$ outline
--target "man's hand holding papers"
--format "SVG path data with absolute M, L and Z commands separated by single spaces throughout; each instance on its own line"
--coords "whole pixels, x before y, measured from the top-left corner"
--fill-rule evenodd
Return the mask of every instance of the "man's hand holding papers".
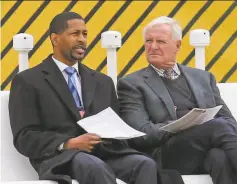
M 92 152 L 93 149 L 95 145 L 101 142 L 101 138 L 98 135 L 90 133 L 87 133 L 80 136 L 73 138 L 69 139 L 64 145 L 64 148 L 67 149 L 77 149 L 84 150 L 88 152 Z

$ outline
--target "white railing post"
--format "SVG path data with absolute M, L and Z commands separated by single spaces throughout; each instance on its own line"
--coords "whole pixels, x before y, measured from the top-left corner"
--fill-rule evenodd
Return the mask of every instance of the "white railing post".
M 210 43 L 210 34 L 208 30 L 200 29 L 195 29 L 197 30 L 192 30 L 190 33 L 190 45 L 191 45 L 195 47 L 195 68 L 196 68 L 200 69 L 205 70 L 205 46 L 208 46 Z
M 121 33 L 116 31 L 107 31 L 101 34 L 101 38 L 102 48 L 106 48 L 107 50 L 107 75 L 111 77 L 116 87 L 117 81 L 117 56 L 116 49 L 120 47 L 121 47 Z
M 33 49 L 33 36 L 25 33 L 21 33 L 14 36 L 13 37 L 13 46 L 14 50 L 19 51 L 19 58 L 18 56 L 19 62 L 19 72 L 20 72 L 29 68 L 28 55 L 29 51 Z

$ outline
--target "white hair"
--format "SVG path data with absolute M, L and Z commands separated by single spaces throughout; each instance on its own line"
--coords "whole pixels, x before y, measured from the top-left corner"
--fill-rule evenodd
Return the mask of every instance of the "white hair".
M 182 40 L 182 29 L 179 23 L 174 19 L 169 17 L 164 16 L 160 16 L 162 17 L 159 17 L 153 20 L 145 26 L 143 30 L 143 36 L 145 41 L 145 35 L 148 30 L 153 27 L 161 24 L 166 24 L 170 25 L 172 33 L 172 39 L 175 40 Z

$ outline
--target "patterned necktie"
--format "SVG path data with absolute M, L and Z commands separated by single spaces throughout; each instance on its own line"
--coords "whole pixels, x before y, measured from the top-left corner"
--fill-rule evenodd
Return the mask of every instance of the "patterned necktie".
M 170 79 L 172 79 L 172 70 L 165 70 L 164 73 L 164 77 Z
M 74 87 L 75 82 L 75 78 L 73 76 L 74 73 L 76 73 L 76 69 L 72 67 L 67 67 L 64 71 L 67 73 L 68 77 L 68 86 L 70 90 L 75 101 L 76 105 L 79 110 L 79 111 L 83 109 L 83 108 L 78 92 L 75 86 Z M 74 85 L 73 83 L 74 81 Z

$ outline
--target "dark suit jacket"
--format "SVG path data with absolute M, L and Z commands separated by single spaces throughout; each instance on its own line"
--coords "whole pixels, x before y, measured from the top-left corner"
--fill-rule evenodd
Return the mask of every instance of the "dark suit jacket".
M 124 120 L 128 124 L 136 129 L 146 133 L 151 133 L 157 136 L 149 143 L 150 147 L 155 147 L 161 145 L 167 137 L 164 136 L 164 132 L 158 130 L 159 128 L 165 125 L 170 121 L 177 119 L 175 108 L 172 99 L 161 78 L 151 66 L 149 66 L 136 72 L 126 76 L 118 81 L 117 88 L 118 96 L 120 104 L 120 115 Z M 215 77 L 209 72 L 180 65 L 179 65 L 178 66 L 186 79 L 189 86 L 194 95 L 198 108 L 208 108 L 220 105 L 224 105 L 217 115 L 218 116 L 222 116 L 229 120 L 237 128 L 236 120 L 235 120 L 230 111 L 222 99 L 220 95 L 218 87 L 217 88 Z
M 60 181 L 63 183 L 70 183 L 71 178 L 67 174 L 68 168 L 67 166 L 72 158 L 79 150 L 74 149 L 66 150 L 61 153 L 57 149 L 59 145 L 69 139 L 86 133 L 76 122 L 80 120 L 80 116 L 68 86 L 61 72 L 52 59 L 52 54 L 36 67 L 20 73 L 16 76 L 12 82 L 10 93 L 9 108 L 11 126 L 14 138 L 14 145 L 19 152 L 29 158 L 32 165 L 39 174 L 40 179 L 50 179 Z M 85 117 L 93 115 L 101 111 L 110 106 L 114 111 L 118 111 L 118 103 L 112 79 L 105 75 L 92 70 L 82 64 L 79 63 L 79 71 L 82 81 L 82 92 L 83 102 L 85 109 Z M 109 156 L 137 153 L 135 150 L 128 148 L 126 143 L 121 141 L 114 141 L 113 144 L 99 144 L 92 153 L 102 159 L 111 157 Z

